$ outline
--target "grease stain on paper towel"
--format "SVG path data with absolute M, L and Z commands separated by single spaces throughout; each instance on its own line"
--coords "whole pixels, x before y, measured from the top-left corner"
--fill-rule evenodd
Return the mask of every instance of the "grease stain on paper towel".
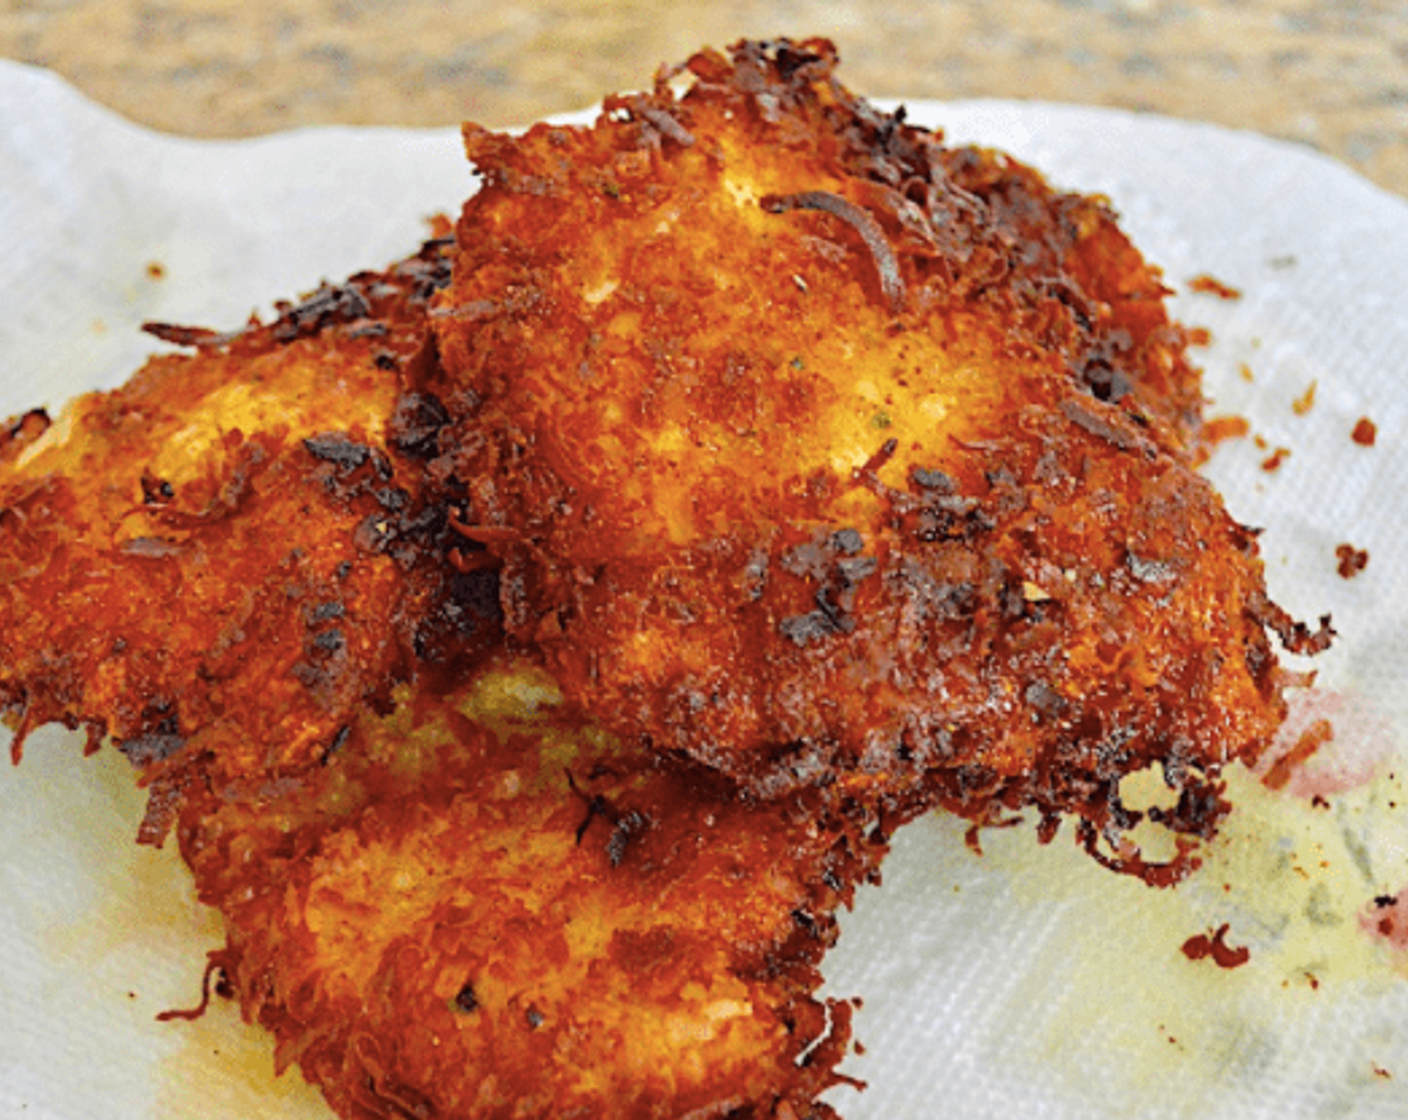
M 1099 1116 L 1221 1116 L 1231 1090 L 1276 1084 L 1330 1100 L 1361 1101 L 1365 1093 L 1402 1091 L 1376 1073 L 1374 1026 L 1364 1025 L 1365 1038 L 1322 1036 L 1335 1013 L 1404 983 L 1408 975 L 1408 940 L 1399 948 L 1365 917 L 1381 902 L 1408 886 L 1408 780 L 1384 725 L 1356 699 L 1315 691 L 1300 698 L 1277 746 L 1254 774 L 1238 766 L 1225 774 L 1234 809 L 1218 838 L 1203 848 L 1203 867 L 1175 890 L 1157 891 L 1087 866 L 1075 846 L 1058 843 L 1039 861 L 1018 831 L 983 838 L 993 870 L 1011 879 L 1017 904 L 1035 908 L 1072 907 L 1054 937 L 1047 937 L 998 1027 L 1010 1040 L 1006 1059 L 1043 1064 L 1064 1084 L 1067 1099 L 1099 1110 Z M 1246 966 L 1229 972 L 1180 952 L 1187 938 L 1227 924 L 1229 942 L 1251 950 Z M 1305 732 L 1328 717 L 1336 732 L 1276 790 L 1260 781 Z M 1129 797 L 1156 791 L 1157 779 Z M 1385 1044 L 1402 1049 L 1402 1033 Z
M 321 1095 L 293 1068 L 275 1078 L 272 1035 L 242 1021 L 237 1002 L 214 998 L 204 1016 L 194 1021 L 155 1022 L 157 1013 L 198 1003 L 205 952 L 225 942 L 219 914 L 197 901 L 191 877 L 172 841 L 159 850 L 134 842 L 147 800 L 126 758 L 107 746 L 90 760 L 81 758 L 82 740 L 55 727 L 37 733 L 24 765 L 5 779 L 25 786 L 21 811 L 33 821 L 26 838 L 58 863 L 43 885 L 47 912 L 41 956 L 65 988 L 81 989 L 85 1020 L 102 1026 L 101 1051 L 124 1050 L 145 1055 L 153 1082 L 145 1089 L 152 1108 L 148 1120 L 234 1120 L 257 1115 L 262 1120 L 314 1120 L 333 1116 Z

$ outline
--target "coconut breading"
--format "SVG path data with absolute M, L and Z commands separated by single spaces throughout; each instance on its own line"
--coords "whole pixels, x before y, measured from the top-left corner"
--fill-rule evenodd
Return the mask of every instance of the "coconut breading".
M 444 518 L 412 525 L 411 474 L 415 466 L 417 402 L 403 393 L 404 370 L 426 359 L 426 301 L 447 276 L 446 245 L 439 241 L 383 273 L 365 273 L 282 309 L 276 321 L 227 334 L 153 324 L 152 332 L 195 349 L 154 358 L 121 389 L 78 397 L 54 421 L 37 411 L 11 422 L 0 445 L 0 702 L 17 728 L 11 751 L 18 760 L 27 730 L 53 720 L 88 729 L 90 749 L 110 734 L 155 786 L 145 840 L 161 839 L 180 787 L 199 769 L 206 780 L 238 784 L 314 763 L 336 743 L 355 713 L 408 674 L 414 643 L 448 641 L 445 613 L 466 590 L 427 564 L 423 583 L 413 588 L 406 574 L 416 547 L 433 548 Z M 492 631 L 494 590 L 480 588 L 482 634 Z
M 1033 171 L 993 151 L 958 148 L 854 97 L 837 82 L 832 45 L 747 42 L 661 72 L 651 92 L 611 97 L 592 128 L 541 125 L 512 138 L 466 127 L 467 151 L 485 180 L 456 231 L 382 273 L 364 273 L 231 334 L 155 324 L 152 332 L 194 352 L 154 359 L 124 388 L 14 419 L 0 433 L 0 706 L 18 734 L 53 719 L 117 741 L 154 789 L 140 839 L 159 843 L 173 825 L 202 899 L 222 911 L 228 943 L 210 959 L 228 993 L 344 1117 L 834 1116 L 819 1102 L 850 1039 L 849 1004 L 820 998 L 818 967 L 857 884 L 873 880 L 894 826 L 940 805 L 986 825 L 1034 808 L 1046 840 L 1068 815 L 1096 859 L 1159 884 L 1177 880 L 1223 812 L 1218 771 L 1257 758 L 1284 716 L 1287 683 L 1270 641 L 1313 653 L 1330 635 L 1298 625 L 1267 599 L 1255 542 L 1201 477 L 1200 383 L 1160 282 L 1100 199 L 1056 192 Z M 1179 836 L 1178 856 L 1155 866 L 1122 837 L 1142 816 L 1120 800 L 1122 778 L 1155 765 L 1180 796 L 1148 814 Z
M 1168 319 L 1160 275 L 1132 248 L 1102 200 L 1055 192 L 1034 172 L 994 152 L 954 148 L 853 96 L 836 81 L 831 43 L 739 43 L 728 58 L 708 51 L 659 76 L 651 92 L 609 99 L 592 128 L 539 125 L 520 136 L 465 128 L 466 147 L 485 184 L 462 212 L 454 277 L 433 312 L 442 361 L 429 384 L 458 423 L 436 468 L 464 488 L 457 527 L 501 561 L 505 625 L 522 647 L 539 649 L 573 703 L 632 740 L 713 766 L 760 795 L 820 783 L 905 815 L 940 803 L 984 821 L 1007 806 L 1083 817 L 1083 838 L 1114 837 L 1137 817 L 1119 801 L 1121 776 L 1159 761 L 1185 803 L 1174 828 L 1206 832 L 1218 814 L 1212 783 L 1222 765 L 1258 756 L 1286 710 L 1266 624 L 1288 627 L 1267 600 L 1255 542 L 1198 474 L 1199 394 L 1183 331 Z
M 841 1079 L 833 1070 L 849 1042 L 849 1004 L 817 998 L 820 957 L 836 938 L 835 912 L 875 870 L 886 847 L 867 820 L 830 817 L 814 793 L 754 804 L 704 770 L 659 768 L 593 727 L 558 723 L 556 686 L 538 668 L 505 662 L 491 667 L 450 695 L 403 694 L 389 717 L 362 716 L 341 750 L 257 806 L 213 798 L 186 804 L 178 834 L 200 896 L 224 914 L 229 941 L 212 959 L 247 1016 L 274 1032 L 278 1065 L 296 1062 L 341 1116 L 358 1120 L 395 1117 L 835 1117 L 816 1095 Z

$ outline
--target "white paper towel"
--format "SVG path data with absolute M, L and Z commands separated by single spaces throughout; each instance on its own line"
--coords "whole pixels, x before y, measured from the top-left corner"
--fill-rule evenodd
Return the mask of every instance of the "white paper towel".
M 902 832 L 880 890 L 866 890 L 826 968 L 831 994 L 863 997 L 856 1030 L 866 1049 L 845 1067 L 871 1088 L 831 1094 L 848 1117 L 1045 1117 L 1081 1120 L 1408 1116 L 1408 957 L 1371 934 L 1375 900 L 1408 888 L 1408 591 L 1402 564 L 1408 494 L 1408 205 L 1312 153 L 1247 134 L 1146 116 L 1026 103 L 910 104 L 910 119 L 1031 161 L 1059 186 L 1107 194 L 1145 255 L 1164 267 L 1180 319 L 1213 330 L 1205 362 L 1214 410 L 1245 415 L 1268 448 L 1241 439 L 1223 447 L 1210 469 L 1240 521 L 1268 527 L 1262 540 L 1273 597 L 1302 618 L 1332 612 L 1342 640 L 1318 662 L 1322 687 L 1302 707 L 1301 720 L 1330 717 L 1337 737 L 1284 792 L 1233 776 L 1239 809 L 1199 875 L 1170 893 L 1101 871 L 1063 836 L 1041 849 L 1028 827 L 984 835 L 982 859 L 966 850 L 962 823 L 935 818 Z M 48 73 L 0 62 L 0 416 L 122 381 L 156 345 L 136 329 L 147 318 L 232 328 L 256 309 L 414 250 L 430 214 L 455 211 L 472 184 L 455 132 L 326 129 L 240 142 L 200 143 L 152 135 L 92 106 Z M 155 1012 L 195 1002 L 205 950 L 220 943 L 217 919 L 196 905 L 179 859 L 131 845 L 142 802 L 115 751 L 82 761 L 74 738 L 52 730 L 32 737 L 22 768 L 0 774 L 0 1117 L 137 1119 L 324 1117 L 327 1108 L 293 1073 L 273 1081 L 267 1040 L 219 1004 L 200 1023 L 155 1023 Z M 1180 945 L 1223 924 L 1252 960 L 1232 972 L 1184 956 Z M 1336 575 L 1335 547 L 1344 542 L 1370 551 L 1369 568 L 1350 582 Z M 1244 292 L 1235 302 L 1186 292 L 1186 281 L 1206 272 Z M 1360 415 L 1378 425 L 1373 449 L 1349 439 Z M 1259 466 L 1275 446 L 1292 452 L 1274 474 Z M 1315 383 L 1314 407 L 1301 415 L 1291 405 Z

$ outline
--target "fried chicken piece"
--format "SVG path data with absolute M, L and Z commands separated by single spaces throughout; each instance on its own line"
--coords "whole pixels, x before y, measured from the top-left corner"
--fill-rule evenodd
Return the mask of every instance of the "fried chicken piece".
M 11 752 L 18 761 L 26 730 L 52 720 L 88 728 L 91 750 L 109 733 L 155 785 L 143 840 L 160 841 L 179 793 L 197 771 L 231 789 L 310 764 L 333 747 L 357 711 L 403 674 L 407 647 L 465 598 L 464 588 L 438 576 L 413 589 L 405 573 L 415 547 L 431 547 L 444 518 L 415 526 L 406 467 L 415 463 L 418 401 L 401 396 L 405 371 L 428 359 L 425 313 L 429 297 L 447 278 L 446 245 L 436 242 L 387 272 L 363 274 L 281 309 L 276 322 L 229 334 L 157 325 L 152 333 L 195 348 L 194 354 L 155 357 L 124 388 L 79 397 L 53 422 L 37 411 L 10 423 L 0 444 L 0 702 L 18 727 Z M 401 434 L 394 448 L 387 429 L 394 419 Z
M 749 803 L 705 771 L 662 768 L 592 728 L 556 722 L 557 689 L 541 670 L 506 663 L 483 672 L 452 695 L 404 694 L 393 715 L 360 717 L 342 749 L 256 806 L 214 798 L 185 805 L 178 835 L 202 900 L 221 908 L 228 933 L 227 947 L 211 956 L 246 1015 L 275 1033 L 279 1067 L 295 1061 L 347 1120 L 399 1117 L 832 1117 L 816 1095 L 842 1078 L 834 1071 L 849 1038 L 849 1005 L 816 999 L 821 954 L 836 940 L 835 911 L 875 869 L 885 849 L 867 821 L 827 818 L 812 791 L 764 805 Z
M 955 149 L 850 95 L 834 78 L 834 48 L 820 40 L 738 45 L 729 60 L 708 51 L 658 78 L 653 92 L 609 99 L 594 128 L 539 126 L 518 137 L 465 128 L 467 149 L 485 184 L 463 211 L 453 278 L 434 314 L 442 361 L 422 388 L 441 397 L 456 422 L 432 471 L 460 482 L 467 496 L 455 524 L 500 561 L 506 627 L 520 644 L 538 647 L 571 701 L 624 737 L 710 765 L 760 795 L 825 785 L 902 816 L 942 804 L 984 822 L 1006 808 L 1038 807 L 1049 834 L 1059 814 L 1079 813 L 1088 848 L 1138 820 L 1118 797 L 1122 775 L 1158 763 L 1184 800 L 1164 821 L 1177 831 L 1206 832 L 1222 809 L 1211 783 L 1224 763 L 1256 758 L 1284 716 L 1283 684 L 1265 627 L 1292 628 L 1267 600 L 1254 539 L 1192 468 L 1198 438 L 1199 384 L 1162 302 L 1164 289 L 1099 200 L 1054 192 L 1033 172 L 994 152 Z M 1113 865 L 1148 872 L 1138 857 L 1104 856 Z M 1325 641 L 1300 629 L 1300 649 Z

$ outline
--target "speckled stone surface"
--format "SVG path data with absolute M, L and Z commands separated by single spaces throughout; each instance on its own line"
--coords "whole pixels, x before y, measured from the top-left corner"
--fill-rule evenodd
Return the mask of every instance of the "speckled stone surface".
M 0 55 L 51 67 L 95 99 L 145 125 L 194 137 L 239 136 L 320 123 L 444 125 L 468 118 L 499 127 L 594 103 L 606 92 L 645 83 L 659 62 L 680 60 L 701 45 L 723 46 L 740 37 L 827 34 L 841 47 L 844 80 L 859 93 L 916 98 L 1022 97 L 1133 108 L 1247 128 L 1314 146 L 1401 195 L 1408 196 L 1408 5 L 1399 0 L 1045 0 L 897 2 L 794 0 L 694 3 L 563 0 L 547 3 L 420 0 L 44 0 L 0 6 Z

